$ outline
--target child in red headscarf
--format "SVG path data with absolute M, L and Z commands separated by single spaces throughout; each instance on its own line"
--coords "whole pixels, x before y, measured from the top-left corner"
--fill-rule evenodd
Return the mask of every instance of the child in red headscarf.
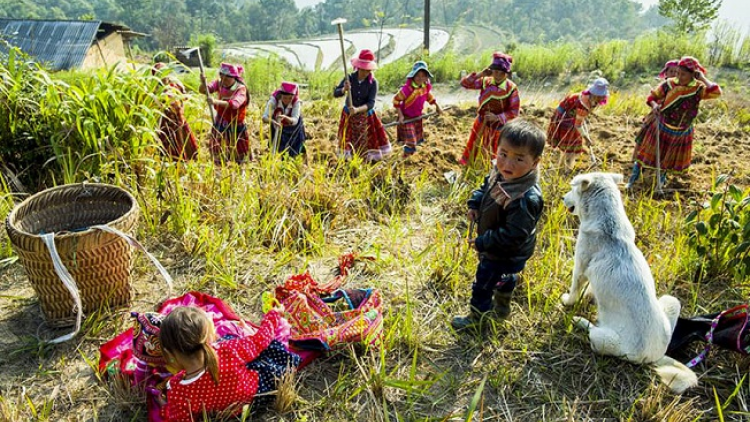
M 645 116 L 642 122 L 642 126 L 635 140 L 635 147 L 633 153 L 633 159 L 635 160 L 637 154 L 638 148 L 642 141 L 650 125 L 655 118 L 656 115 L 652 109 L 647 116 Z M 658 78 L 663 81 L 677 76 L 679 60 L 671 60 L 666 63 L 658 75 Z
M 355 71 L 342 80 L 333 91 L 333 97 L 341 97 L 347 95 L 351 100 L 351 105 L 348 100 L 342 111 L 339 124 L 338 137 L 345 158 L 350 158 L 355 154 L 361 155 L 366 161 L 377 161 L 382 159 L 391 152 L 391 146 L 384 128 L 374 108 L 379 84 L 372 73 L 377 67 L 374 54 L 371 50 L 365 49 L 350 61 Z
M 262 119 L 266 123 L 270 123 L 271 145 L 271 150 L 277 153 L 286 152 L 290 157 L 294 157 L 304 152 L 305 131 L 301 111 L 301 101 L 299 101 L 299 88 L 297 84 L 289 82 L 282 82 L 280 88 L 273 92 L 266 106 Z
M 472 164 L 481 157 L 488 164 L 495 156 L 501 131 L 505 124 L 518 116 L 520 108 L 520 99 L 517 86 L 510 80 L 512 57 L 502 53 L 496 52 L 490 65 L 479 74 L 474 72 L 461 79 L 461 86 L 467 89 L 480 90 L 477 115 L 472 128 L 471 133 L 459 162 L 463 165 Z
M 434 105 L 437 113 L 441 114 L 442 110 L 436 101 L 431 91 L 432 86 L 430 79 L 433 77 L 424 61 L 417 61 L 407 76 L 406 82 L 394 97 L 393 104 L 398 113 L 398 124 L 397 137 L 399 142 L 404 143 L 404 156 L 409 156 L 416 152 L 417 145 L 424 142 L 423 127 L 423 121 L 419 119 L 406 123 L 405 120 L 419 118 L 422 114 L 425 102 Z
M 249 146 L 249 137 L 245 121 L 246 109 L 249 102 L 249 95 L 242 76 L 244 70 L 242 66 L 222 63 L 219 70 L 219 79 L 207 83 L 203 74 L 201 78 L 200 93 L 218 93 L 218 99 L 209 96 L 209 104 L 215 108 L 215 115 L 211 133 L 210 146 L 211 153 L 215 163 L 220 164 L 232 161 L 243 163 L 253 158 Z
M 646 100 L 656 116 L 648 125 L 642 136 L 642 141 L 637 148 L 635 165 L 627 187 L 630 188 L 639 179 L 642 167 L 655 168 L 660 166 L 661 178 L 657 183 L 660 188 L 666 183 L 666 171 L 681 172 L 687 170 L 691 163 L 693 136 L 693 120 L 697 116 L 701 100 L 717 99 L 722 93 L 719 85 L 707 79 L 705 75 L 706 71 L 695 57 L 685 56 L 678 61 L 677 76 L 666 80 L 653 90 Z
M 158 135 L 166 154 L 175 160 L 190 160 L 195 158 L 199 152 L 196 138 L 185 118 L 184 109 L 182 98 L 186 93 L 184 85 L 178 80 L 169 76 L 165 63 L 156 63 L 151 70 L 152 75 L 159 77 L 163 89 L 162 93 L 166 99 L 167 104 L 162 113 L 159 124 Z

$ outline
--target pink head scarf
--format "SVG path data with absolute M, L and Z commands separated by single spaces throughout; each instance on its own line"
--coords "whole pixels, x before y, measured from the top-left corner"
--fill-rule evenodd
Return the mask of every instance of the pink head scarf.
M 671 60 L 667 62 L 666 62 L 663 68 L 658 75 L 660 79 L 664 79 L 666 76 L 666 72 L 672 67 L 676 67 L 680 64 L 678 60 Z
M 244 84 L 243 76 L 244 68 L 240 65 L 235 65 L 227 63 L 221 63 L 219 71 L 219 75 L 224 75 L 232 77 Z
M 293 100 L 292 98 L 291 104 L 295 104 L 298 100 L 299 96 L 299 88 L 298 84 L 292 82 L 288 82 L 284 81 L 277 90 L 272 93 L 273 97 L 278 99 L 281 94 L 289 94 L 293 95 Z
M 489 68 L 495 70 L 499 70 L 505 73 L 510 73 L 511 65 L 513 60 L 511 56 L 500 52 L 494 52 L 493 55 L 493 60 Z

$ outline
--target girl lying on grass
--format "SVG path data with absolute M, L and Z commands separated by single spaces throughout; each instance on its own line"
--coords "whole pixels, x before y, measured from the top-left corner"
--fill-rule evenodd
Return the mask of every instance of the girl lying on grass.
M 216 342 L 215 330 L 211 318 L 200 307 L 182 306 L 174 309 L 162 320 L 159 335 L 163 352 L 169 364 L 180 371 L 167 382 L 166 403 L 162 409 L 162 417 L 169 422 L 188 422 L 203 419 L 203 413 L 231 415 L 239 413 L 244 405 L 253 402 L 255 395 L 274 390 L 276 374 L 272 368 L 292 368 L 299 364 L 299 357 L 288 352 L 284 346 L 276 339 L 281 332 L 289 330 L 289 326 L 278 311 L 272 310 L 266 314 L 257 332 L 251 336 Z

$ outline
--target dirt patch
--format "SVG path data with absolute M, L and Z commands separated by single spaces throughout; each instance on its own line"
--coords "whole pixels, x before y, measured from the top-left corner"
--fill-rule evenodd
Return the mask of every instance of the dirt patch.
M 750 170 L 746 163 L 750 162 L 750 136 L 740 128 L 728 125 L 725 119 L 696 123 L 692 165 L 688 172 L 671 175 L 668 188 L 694 192 L 701 192 L 710 188 L 713 177 L 723 173 L 733 173 L 736 185 L 750 186 Z M 469 135 L 475 114 L 475 107 L 464 104 L 453 106 L 441 116 L 430 117 L 425 125 L 425 143 L 419 146 L 417 154 L 405 160 L 401 159 L 400 145 L 396 145 L 396 128 L 392 127 L 387 129 L 395 151 L 390 160 L 402 160 L 405 173 L 427 172 L 431 180 L 444 181 L 444 173 L 462 170 L 458 162 Z M 585 156 L 579 167 L 580 172 L 602 170 L 629 175 L 632 165 L 632 155 L 635 137 L 640 127 L 640 119 L 631 116 L 593 115 L 588 123 L 594 143 L 594 154 L 602 163 L 595 166 L 590 165 L 589 159 Z M 315 156 L 335 157 L 337 120 L 314 117 L 306 121 L 308 134 L 308 149 Z M 546 129 L 552 109 L 531 104 L 522 108 L 521 115 Z M 545 151 L 544 167 L 548 169 L 556 168 L 558 155 L 557 151 L 549 149 Z M 395 110 L 391 109 L 381 113 L 382 121 L 387 122 L 396 120 Z

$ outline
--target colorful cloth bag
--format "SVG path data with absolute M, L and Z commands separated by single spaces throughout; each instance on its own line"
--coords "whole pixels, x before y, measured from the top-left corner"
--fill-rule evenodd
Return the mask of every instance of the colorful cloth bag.
M 329 351 L 345 347 L 349 344 L 374 345 L 381 337 L 383 325 L 382 304 L 380 292 L 374 289 L 337 289 L 332 295 L 323 297 L 307 292 L 294 292 L 281 302 L 285 310 L 285 316 L 292 326 L 292 334 L 290 338 L 290 346 L 304 350 Z M 334 310 L 333 305 L 341 305 L 344 309 L 340 311 Z
M 357 257 L 351 253 L 343 255 L 339 258 L 339 275 L 327 284 L 318 284 L 309 273 L 293 275 L 286 279 L 284 283 L 275 289 L 275 297 L 285 310 L 285 317 L 292 326 L 289 344 L 294 350 L 319 351 L 329 351 L 345 347 L 349 344 L 373 345 L 380 339 L 383 327 L 382 302 L 380 291 L 373 289 L 339 289 L 345 280 L 349 270 Z

